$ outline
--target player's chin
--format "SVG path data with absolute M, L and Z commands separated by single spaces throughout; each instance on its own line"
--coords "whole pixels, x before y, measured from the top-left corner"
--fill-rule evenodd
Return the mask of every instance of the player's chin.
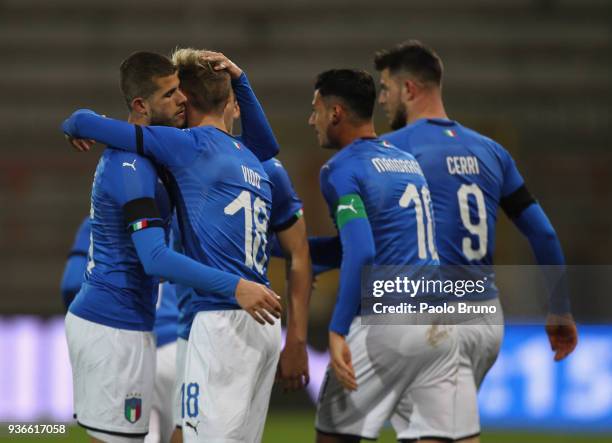
M 318 133 L 317 135 L 317 139 L 320 147 L 327 149 L 329 148 L 329 140 L 325 137 L 322 135 Z
M 183 112 L 180 113 L 175 115 L 174 120 L 175 127 L 179 127 L 180 128 L 184 126 L 186 121 L 185 113 Z
M 395 118 L 394 119 L 394 114 L 388 111 L 385 111 L 385 115 L 387 123 L 391 126 L 392 125 Z

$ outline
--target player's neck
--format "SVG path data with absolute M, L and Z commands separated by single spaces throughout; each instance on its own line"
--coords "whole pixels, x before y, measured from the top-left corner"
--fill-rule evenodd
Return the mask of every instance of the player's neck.
M 146 116 L 134 112 L 130 112 L 127 121 L 128 123 L 143 126 L 147 126 L 150 124 L 149 120 Z
M 190 120 L 190 126 L 192 127 L 201 126 L 212 126 L 216 128 L 225 132 L 229 133 L 222 114 L 218 116 L 207 114 L 202 114 L 198 116 L 193 120 L 195 124 L 191 124 L 193 122 Z
M 448 119 L 448 116 L 445 110 L 443 102 L 439 94 L 432 92 L 432 96 L 425 98 L 416 106 L 412 106 L 411 110 L 408 114 L 406 124 L 408 125 L 420 119 Z
M 373 138 L 377 137 L 373 123 L 374 122 L 369 121 L 361 125 L 353 126 L 346 126 L 341 132 L 338 137 L 339 144 L 341 147 L 345 147 L 359 139 L 364 138 Z

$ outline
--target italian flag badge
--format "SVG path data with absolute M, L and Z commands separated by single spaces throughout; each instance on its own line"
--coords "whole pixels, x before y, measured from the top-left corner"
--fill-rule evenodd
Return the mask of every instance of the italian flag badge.
M 144 229 L 148 227 L 148 221 L 146 220 L 142 220 L 137 222 L 132 223 L 131 228 L 132 232 L 135 232 Z

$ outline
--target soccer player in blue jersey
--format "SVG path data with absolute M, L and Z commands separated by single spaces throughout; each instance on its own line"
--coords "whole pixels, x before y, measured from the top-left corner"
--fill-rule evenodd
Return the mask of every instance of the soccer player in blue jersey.
M 283 383 L 286 390 L 298 390 L 309 382 L 308 361 L 306 350 L 308 308 L 311 283 L 310 263 L 306 233 L 306 227 L 302 212 L 302 203 L 295 192 L 288 175 L 281 162 L 274 158 L 261 163 L 272 184 L 272 195 L 271 228 L 279 242 L 282 251 L 287 260 L 288 268 L 288 323 L 285 347 L 279 357 L 278 377 Z M 194 296 L 192 289 L 178 285 L 177 290 L 180 311 L 177 368 L 179 375 L 175 389 L 175 424 L 180 430 L 186 412 L 185 401 L 185 387 L 180 373 L 184 371 L 187 342 L 192 324 L 194 312 L 187 308 L 190 298 Z M 228 59 L 220 54 L 209 51 L 205 52 L 207 59 L 216 66 L 232 64 Z M 226 130 L 231 133 L 234 119 L 226 121 Z M 173 441 L 180 442 L 182 437 L 179 429 L 173 436 Z M 241 114 L 237 103 L 234 99 L 235 111 L 231 114 L 235 117 Z M 175 247 L 179 250 L 183 250 L 180 241 L 175 241 Z M 272 242 L 268 242 L 268 256 L 270 246 Z
M 364 71 L 342 69 L 323 72 L 317 78 L 309 123 L 316 131 L 319 143 L 322 147 L 340 150 L 321 168 L 320 187 L 338 231 L 342 249 L 339 290 L 329 330 L 330 367 L 318 400 L 316 426 L 318 443 L 355 442 L 363 438 L 376 440 L 380 429 L 395 412 L 400 418 L 391 421 L 401 441 L 407 423 L 400 419 L 416 404 L 434 394 L 447 397 L 446 404 L 423 408 L 426 424 L 422 441 L 441 441 L 452 436 L 453 429 L 454 370 L 456 366 L 457 346 L 453 327 L 439 326 L 439 339 L 434 346 L 427 338 L 436 327 L 423 325 L 364 325 L 359 318 L 362 268 L 368 265 L 414 265 L 425 266 L 438 264 L 432 230 L 421 228 L 431 220 L 426 180 L 413 156 L 394 147 L 376 136 L 372 120 L 376 92 L 372 77 Z
M 170 400 L 174 385 L 178 311 L 174 286 L 168 282 L 159 285 L 159 295 L 157 301 L 154 331 L 157 346 L 156 359 L 156 370 L 152 408 L 148 434 L 145 439 L 145 443 L 166 442 L 170 440 L 170 436 L 174 427 L 172 416 L 172 404 Z M 63 301 L 67 309 L 82 285 L 87 263 L 86 257 L 90 246 L 90 220 L 88 215 L 83 221 L 79 227 L 64 270 L 61 287 Z
M 288 310 L 287 333 L 284 348 L 280 355 L 277 377 L 283 382 L 285 391 L 298 390 L 309 383 L 308 356 L 306 350 L 308 312 L 311 283 L 310 263 L 302 203 L 295 191 L 287 172 L 281 162 L 276 159 L 271 159 L 261 162 L 272 184 L 272 213 L 271 218 L 275 235 L 274 239 L 278 245 L 279 256 L 286 259 L 287 267 Z M 193 289 L 176 284 L 179 311 L 177 350 L 177 380 L 174 396 L 174 422 L 177 427 L 172 442 L 182 442 L 182 423 L 185 413 L 185 390 L 183 377 L 187 344 L 194 314 L 185 306 L 193 295 Z M 173 247 L 178 251 L 183 251 L 179 235 L 174 235 Z
M 102 155 L 95 174 L 91 200 L 90 221 L 91 225 L 90 246 L 84 282 L 66 317 L 66 332 L 73 370 L 75 407 L 78 422 L 86 428 L 94 441 L 141 441 L 148 430 L 148 420 L 152 402 L 155 361 L 152 329 L 155 316 L 154 275 L 235 300 L 249 307 L 268 299 L 276 301 L 273 294 L 266 286 L 243 279 L 235 273 L 221 271 L 169 250 L 165 244 L 166 228 L 170 218 L 170 204 L 165 188 L 161 185 L 155 169 L 149 160 L 136 154 L 107 149 Z M 121 66 L 122 89 L 130 110 L 129 121 L 142 124 L 159 123 L 182 126 L 185 116 L 185 98 L 178 88 L 179 82 L 176 67 L 165 57 L 150 53 L 136 53 L 129 57 Z M 66 131 L 69 136 L 81 138 L 76 132 Z
M 565 261 L 557 235 L 542 208 L 530 193 L 510 154 L 496 142 L 448 118 L 442 99 L 442 62 L 435 52 L 418 41 L 411 40 L 388 50 L 380 51 L 375 58 L 376 69 L 380 72 L 380 102 L 394 131 L 382 137 L 417 158 L 429 183 L 434 208 L 436 239 L 441 265 L 476 266 L 491 266 L 493 261 L 497 210 L 501 207 L 517 227 L 528 239 L 539 264 L 564 266 Z M 461 358 L 457 402 L 461 407 L 456 408 L 458 428 L 454 438 L 463 441 L 477 441 L 480 430 L 476 397 L 476 392 L 486 373 L 496 359 L 503 333 L 503 325 L 459 326 L 459 337 Z M 557 361 L 566 357 L 576 347 L 577 335 L 566 292 L 554 290 L 546 330 Z M 421 419 L 418 405 L 412 417 L 412 436 L 416 438 Z M 485 295 L 491 299 L 497 298 L 497 290 L 492 283 Z
M 179 225 L 186 254 L 200 262 L 267 285 L 267 233 L 270 220 L 271 200 L 270 182 L 259 160 L 266 160 L 277 153 L 278 145 L 242 71 L 233 64 L 217 71 L 198 51 L 184 49 L 175 51 L 173 59 L 179 70 L 181 89 L 187 96 L 186 111 L 189 130 L 160 127 L 144 127 L 102 117 L 90 111 L 77 111 L 63 125 L 64 132 L 74 137 L 94 139 L 133 153 L 139 152 L 154 159 L 166 169 L 165 174 L 172 198 L 176 202 Z M 251 305 L 239 304 L 235 298 L 210 291 L 203 291 L 195 287 L 197 295 L 190 300 L 189 307 L 195 314 L 188 344 L 185 373 L 185 396 L 186 416 L 183 436 L 186 441 L 228 440 L 257 441 L 261 439 L 280 348 L 280 323 L 273 320 L 280 315 L 280 303 L 271 290 L 266 298 L 256 298 Z M 243 136 L 238 140 L 227 133 L 228 123 L 234 116 L 232 84 L 243 113 Z M 258 130 L 247 133 L 247 127 L 254 122 Z M 260 154 L 259 159 L 248 150 L 249 145 Z M 246 112 L 244 106 L 250 106 L 260 112 Z

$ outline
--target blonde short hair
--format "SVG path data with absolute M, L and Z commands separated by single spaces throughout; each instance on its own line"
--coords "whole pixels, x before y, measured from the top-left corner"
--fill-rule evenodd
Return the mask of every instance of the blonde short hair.
M 206 62 L 201 59 L 201 51 L 191 48 L 177 48 L 172 55 L 172 61 L 177 68 L 180 81 L 181 89 L 187 96 L 191 105 L 197 109 L 204 113 L 222 113 L 229 98 L 230 98 L 231 82 L 229 74 L 226 70 L 215 71 L 210 63 Z

